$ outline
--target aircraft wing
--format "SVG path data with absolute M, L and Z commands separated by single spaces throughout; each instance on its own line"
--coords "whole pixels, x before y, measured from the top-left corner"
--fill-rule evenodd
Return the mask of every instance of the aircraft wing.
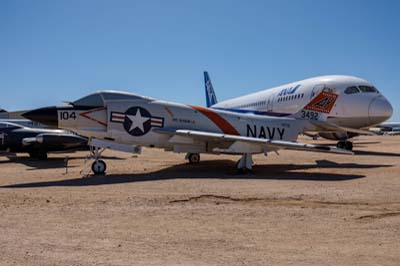
M 314 121 L 309 121 L 315 126 L 316 126 L 318 131 L 337 132 L 348 132 L 357 134 L 362 135 L 376 135 L 376 134 L 370 131 L 359 129 L 350 128 L 346 127 L 339 126 L 335 124 L 324 121 L 320 121 L 316 120 Z
M 264 151 L 275 151 L 280 149 L 297 150 L 301 151 L 320 152 L 330 153 L 347 154 L 352 155 L 353 152 L 331 146 L 310 144 L 295 142 L 264 139 L 234 135 L 191 130 L 157 129 L 156 132 L 163 134 L 168 134 L 172 136 L 178 136 L 186 138 L 190 138 L 196 140 L 211 141 L 219 143 L 224 143 L 228 142 L 232 144 L 227 148 L 218 149 L 215 151 L 230 153 L 250 153 L 257 150 Z

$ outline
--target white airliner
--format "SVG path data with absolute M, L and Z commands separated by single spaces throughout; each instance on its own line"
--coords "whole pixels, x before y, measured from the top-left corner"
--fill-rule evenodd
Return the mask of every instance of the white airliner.
M 322 91 L 327 91 L 340 95 L 337 101 L 327 119 L 327 121 L 342 127 L 354 129 L 365 129 L 381 123 L 387 120 L 392 116 L 393 108 L 387 99 L 371 84 L 367 81 L 357 77 L 336 75 L 332 76 L 323 76 L 302 80 L 228 100 L 217 102 L 214 90 L 211 81 L 207 72 L 204 71 L 207 106 L 214 109 L 226 110 L 243 113 L 252 113 L 260 115 L 275 116 L 282 117 L 289 116 L 297 112 L 308 102 Z M 337 146 L 351 150 L 353 146 L 349 139 L 363 133 L 358 133 L 352 130 L 348 132 L 329 130 L 323 128 L 317 132 L 319 136 L 327 139 L 338 140 Z

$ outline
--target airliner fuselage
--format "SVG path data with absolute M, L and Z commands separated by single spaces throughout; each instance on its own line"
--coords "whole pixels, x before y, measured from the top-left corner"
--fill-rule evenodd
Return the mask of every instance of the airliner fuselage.
M 220 109 L 226 109 L 239 112 L 261 114 L 275 116 L 286 116 L 295 113 L 314 97 L 322 90 L 334 92 L 340 96 L 328 118 L 328 121 L 344 127 L 357 128 L 366 128 L 383 122 L 390 118 L 393 112 L 392 106 L 386 98 L 371 84 L 365 80 L 356 77 L 348 76 L 321 76 L 291 83 L 232 99 L 217 103 L 211 108 Z

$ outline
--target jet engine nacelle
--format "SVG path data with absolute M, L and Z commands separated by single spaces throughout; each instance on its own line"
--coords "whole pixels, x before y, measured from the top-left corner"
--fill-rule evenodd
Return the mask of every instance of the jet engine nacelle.
M 345 140 L 349 138 L 348 134 L 344 132 L 338 132 L 326 133 L 322 132 L 318 134 L 325 139 L 334 140 Z
M 318 134 L 318 135 L 326 139 L 333 140 L 345 140 L 358 136 L 358 134 L 347 132 L 332 132 L 326 133 L 322 132 Z
M 79 147 L 87 144 L 87 139 L 79 136 L 74 135 L 70 135 L 48 134 L 44 134 L 42 135 L 38 135 L 36 138 L 36 142 L 39 144 L 47 146 L 59 146 L 61 142 L 63 147 L 70 148 Z

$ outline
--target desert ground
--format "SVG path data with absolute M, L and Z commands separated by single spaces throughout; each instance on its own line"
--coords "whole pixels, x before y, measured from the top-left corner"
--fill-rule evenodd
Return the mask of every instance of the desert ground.
M 104 152 L 108 168 L 105 176 L 85 176 L 90 170 L 90 163 L 84 164 L 87 153 L 83 151 L 67 154 L 51 154 L 48 161 L 35 161 L 22 154 L 17 157 L 0 157 L 0 265 L 234 265 L 400 265 L 400 136 L 359 137 L 355 141 L 355 155 L 351 156 L 291 151 L 282 151 L 278 154 L 256 155 L 254 173 L 239 175 L 234 169 L 237 156 L 202 155 L 201 164 L 187 165 L 183 154 L 174 154 L 155 149 L 144 149 L 143 154 L 136 158 L 131 155 L 112 151 Z M 64 156 L 69 156 L 69 168 L 67 174 L 64 165 Z

